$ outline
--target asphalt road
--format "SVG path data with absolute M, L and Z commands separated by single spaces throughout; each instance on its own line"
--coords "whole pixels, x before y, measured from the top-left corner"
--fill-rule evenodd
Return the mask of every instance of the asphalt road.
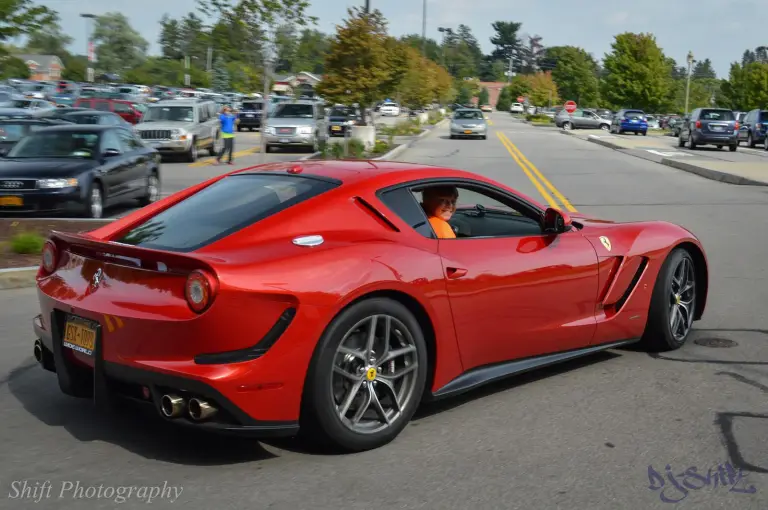
M 712 274 L 710 298 L 704 320 L 698 323 L 693 339 L 720 338 L 737 342 L 732 348 L 709 348 L 691 343 L 679 351 L 659 358 L 633 350 L 616 351 L 517 378 L 423 410 L 398 439 L 386 448 L 355 455 L 323 456 L 297 450 L 290 441 L 265 443 L 217 438 L 168 427 L 156 420 L 129 413 L 109 417 L 95 412 L 88 403 L 61 396 L 54 376 L 33 365 L 31 319 L 37 310 L 34 290 L 0 291 L 0 337 L 5 348 L 0 359 L 0 409 L 4 426 L 0 431 L 0 481 L 9 496 L 18 495 L 23 483 L 51 481 L 49 498 L 7 499 L 8 507 L 74 509 L 115 508 L 114 499 L 73 499 L 72 486 L 171 486 L 182 489 L 175 501 L 171 492 L 152 501 L 153 508 L 226 509 L 353 509 L 378 507 L 433 510 L 567 509 L 734 508 L 766 508 L 768 501 L 768 369 L 768 316 L 764 312 L 768 294 L 766 189 L 720 184 L 545 129 L 533 128 L 495 112 L 488 140 L 448 140 L 444 127 L 403 154 L 403 160 L 468 169 L 494 177 L 541 201 L 548 202 L 514 159 L 532 164 L 578 211 L 628 221 L 659 219 L 680 223 L 700 236 L 708 252 Z M 668 478 L 659 492 L 660 479 L 649 480 L 649 465 L 664 477 L 667 464 L 676 475 L 694 466 L 702 473 L 727 462 L 745 471 L 736 487 L 676 488 Z M 136 492 L 123 508 L 147 507 Z M 701 487 L 703 483 L 690 477 L 684 481 L 691 487 Z M 554 193 L 549 198 L 563 205 Z

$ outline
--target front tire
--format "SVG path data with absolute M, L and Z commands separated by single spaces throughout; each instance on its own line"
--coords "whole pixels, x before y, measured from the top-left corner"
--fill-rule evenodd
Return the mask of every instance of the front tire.
M 660 352 L 678 349 L 684 345 L 691 331 L 696 310 L 696 276 L 695 263 L 687 250 L 679 248 L 671 252 L 662 266 L 653 289 L 646 328 L 642 338 L 643 344 L 649 349 Z
M 307 375 L 301 413 L 301 433 L 314 442 L 342 451 L 357 452 L 381 447 L 396 438 L 407 425 L 417 408 L 425 387 L 427 371 L 427 353 L 425 340 L 418 322 L 410 311 L 399 302 L 385 298 L 373 298 L 358 302 L 340 313 L 329 325 L 318 344 Z

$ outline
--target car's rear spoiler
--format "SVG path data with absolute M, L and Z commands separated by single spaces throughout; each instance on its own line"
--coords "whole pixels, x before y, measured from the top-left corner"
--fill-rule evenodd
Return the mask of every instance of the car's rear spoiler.
M 186 273 L 198 269 L 203 269 L 215 274 L 213 267 L 203 258 L 189 254 L 144 248 L 116 242 L 102 241 L 79 234 L 52 231 L 49 238 L 56 246 L 59 253 L 66 251 L 89 258 L 100 260 L 113 264 L 161 272 Z

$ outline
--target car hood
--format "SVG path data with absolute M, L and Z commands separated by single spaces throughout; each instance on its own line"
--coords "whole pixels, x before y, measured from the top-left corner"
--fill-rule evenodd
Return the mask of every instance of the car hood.
M 311 118 L 279 118 L 273 117 L 269 119 L 268 123 L 270 127 L 292 127 L 313 126 L 315 123 L 315 119 Z
M 148 122 L 141 122 L 135 125 L 136 129 L 141 130 L 156 130 L 179 129 L 191 129 L 195 124 L 191 122 L 165 121 L 150 121 Z
M 0 161 L 0 179 L 14 178 L 19 179 L 56 178 L 73 177 L 97 166 L 98 162 L 94 160 L 53 158 L 38 158 L 10 159 L 2 158 Z

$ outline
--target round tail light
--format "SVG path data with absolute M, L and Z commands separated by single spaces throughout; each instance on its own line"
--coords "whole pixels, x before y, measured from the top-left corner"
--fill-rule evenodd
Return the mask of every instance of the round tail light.
M 42 267 L 46 273 L 50 274 L 54 272 L 57 266 L 57 261 L 58 255 L 57 250 L 55 244 L 51 241 L 47 241 L 43 247 L 42 256 Z
M 207 273 L 199 270 L 191 272 L 187 280 L 185 290 L 185 295 L 190 308 L 197 313 L 201 313 L 208 309 L 212 303 L 218 290 L 218 283 L 216 279 Z

